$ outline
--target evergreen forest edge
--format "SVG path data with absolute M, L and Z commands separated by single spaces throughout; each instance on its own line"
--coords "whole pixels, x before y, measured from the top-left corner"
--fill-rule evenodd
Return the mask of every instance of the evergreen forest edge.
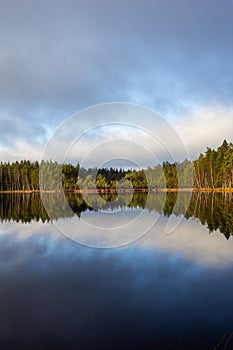
M 192 162 L 186 159 L 182 162 L 177 162 L 171 163 L 166 161 L 153 167 L 148 167 L 142 170 L 115 168 L 93 168 L 85 169 L 79 165 L 67 164 L 59 165 L 62 173 L 62 186 L 65 191 L 79 191 L 81 187 L 91 191 L 99 190 L 102 191 L 115 191 L 116 187 L 123 190 L 131 189 L 145 191 L 151 190 L 184 188 L 191 189 L 220 189 L 225 190 L 233 188 L 233 144 L 224 140 L 221 145 L 216 150 L 208 147 L 203 155 L 202 152 L 197 159 Z M 42 161 L 40 165 L 38 161 L 21 160 L 13 162 L 0 162 L 0 191 L 40 191 L 39 174 L 41 167 L 44 167 L 44 173 L 46 176 L 46 190 L 52 190 L 56 187 L 54 183 L 54 169 L 57 169 L 58 163 L 51 161 Z

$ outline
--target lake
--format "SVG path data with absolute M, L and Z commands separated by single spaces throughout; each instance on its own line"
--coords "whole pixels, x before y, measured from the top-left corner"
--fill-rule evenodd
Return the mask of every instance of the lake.
M 38 193 L 26 194 L 0 194 L 0 343 L 1 349 L 121 349 L 185 349 L 194 350 L 233 349 L 233 249 L 233 193 L 173 193 L 159 193 L 93 194 L 77 195 L 44 193 L 42 197 Z

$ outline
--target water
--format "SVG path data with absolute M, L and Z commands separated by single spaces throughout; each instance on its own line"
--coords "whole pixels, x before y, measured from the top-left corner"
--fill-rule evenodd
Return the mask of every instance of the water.
M 233 224 L 232 213 L 233 199 L 231 194 L 194 193 L 191 198 L 187 192 L 178 197 L 176 193 L 136 193 L 133 197 L 129 194 L 117 196 L 91 195 L 84 201 L 81 196 L 67 195 L 72 211 L 59 204 L 60 198 L 57 194 L 46 194 L 45 202 L 51 206 L 50 218 L 44 209 L 39 194 L 0 195 L 0 304 L 0 349 L 152 349 L 187 349 L 212 350 L 225 334 L 217 349 L 223 349 L 228 339 L 227 349 L 233 349 L 230 338 L 233 327 Z M 106 246 L 115 246 L 118 242 L 120 247 L 102 249 Z M 170 219 L 170 231 L 166 230 Z M 99 236 L 94 238 L 93 231 Z M 151 228 L 144 232 L 147 226 Z

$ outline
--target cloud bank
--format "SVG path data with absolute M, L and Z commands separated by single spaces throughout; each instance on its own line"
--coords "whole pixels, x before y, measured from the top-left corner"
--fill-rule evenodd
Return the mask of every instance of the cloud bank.
M 203 112 L 221 108 L 229 115 L 232 110 L 233 73 L 232 16 L 233 5 L 231 1 L 212 1 L 210 6 L 209 1 L 161 1 L 120 1 L 116 2 L 103 0 L 97 2 L 85 1 L 33 1 L 24 0 L 19 3 L 1 1 L 0 26 L 0 95 L 1 159 L 12 160 L 16 158 L 36 158 L 59 123 L 81 109 L 99 103 L 115 101 L 122 101 L 141 104 L 154 109 L 170 122 L 177 124 L 181 130 L 185 140 L 190 140 L 186 133 L 187 121 L 183 121 L 184 114 L 199 121 L 199 111 L 203 111 L 201 120 L 204 125 L 208 123 L 208 116 Z M 196 144 L 186 142 L 194 156 L 202 145 L 199 141 L 199 134 L 206 129 L 193 124 Z M 226 138 L 224 129 L 220 128 L 216 140 Z M 221 118 L 223 125 L 228 121 L 228 117 L 222 112 Z M 213 127 L 218 128 L 218 122 L 213 121 Z

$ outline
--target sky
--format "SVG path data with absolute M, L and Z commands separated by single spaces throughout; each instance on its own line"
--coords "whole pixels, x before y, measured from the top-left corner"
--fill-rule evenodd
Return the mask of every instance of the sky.
M 122 102 L 140 105 L 153 110 L 172 126 L 187 148 L 191 158 L 195 159 L 200 152 L 205 152 L 207 146 L 214 148 L 218 147 L 224 139 L 232 143 L 233 117 L 233 20 L 233 1 L 186 0 L 147 0 L 143 1 L 81 0 L 22 1 L 0 0 L 0 160 L 9 161 L 24 159 L 40 160 L 43 156 L 46 145 L 59 126 L 72 115 L 93 105 L 114 102 Z M 86 138 L 80 148 L 84 154 L 86 141 L 94 147 L 99 144 L 99 136 L 92 133 L 92 137 Z M 131 138 L 131 131 L 123 129 L 124 141 Z M 109 125 L 106 133 L 102 135 L 102 142 L 112 130 Z M 79 160 L 81 156 L 78 152 L 71 161 Z M 141 124 L 143 126 L 143 117 L 137 117 Z M 132 146 L 132 156 L 135 162 L 135 153 Z

